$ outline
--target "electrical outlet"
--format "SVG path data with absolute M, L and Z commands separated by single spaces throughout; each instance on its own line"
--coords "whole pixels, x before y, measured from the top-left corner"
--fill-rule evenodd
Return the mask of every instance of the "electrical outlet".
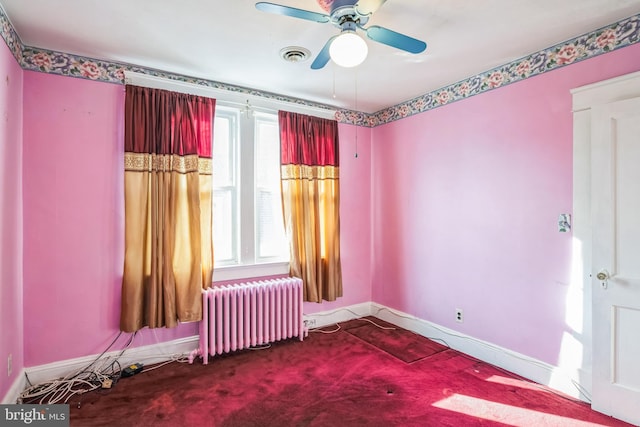
M 306 319 L 305 321 L 304 319 L 304 324 L 307 329 L 312 329 L 316 327 L 316 319 Z
M 463 323 L 463 310 L 461 309 L 456 309 L 455 313 L 456 321 L 460 323 Z
M 7 360 L 7 376 L 10 377 L 12 373 L 12 354 L 9 354 Z

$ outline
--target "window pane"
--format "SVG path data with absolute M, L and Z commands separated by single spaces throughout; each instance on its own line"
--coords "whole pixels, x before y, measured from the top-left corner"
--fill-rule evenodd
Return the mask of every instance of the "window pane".
M 261 258 L 272 257 L 276 257 L 280 258 L 286 256 L 287 247 L 282 215 L 281 202 L 280 194 L 270 191 L 258 190 L 257 204 L 258 228 L 258 256 Z
M 256 192 L 255 199 L 257 251 L 257 260 L 262 260 L 266 258 L 288 260 L 288 246 L 286 241 L 282 213 L 280 177 L 280 149 L 278 124 L 276 115 L 258 115 L 256 119 L 255 127 L 256 147 Z
M 218 265 L 225 265 L 237 263 L 237 257 L 235 231 L 235 222 L 234 195 L 232 189 L 215 189 L 213 196 L 213 229 L 214 251 L 215 263 Z
M 277 114 L 256 112 L 250 115 L 242 114 L 238 108 L 217 104 L 214 124 L 213 157 L 213 221 L 214 256 L 216 267 L 262 265 L 289 261 L 289 248 L 285 237 L 281 201 L 279 132 Z
M 234 181 L 235 159 L 233 146 L 234 140 L 234 116 L 223 113 L 219 115 L 216 114 L 214 125 L 213 148 L 212 152 L 214 173 L 214 186 L 226 186 L 233 185 Z
M 279 135 L 278 123 L 276 117 L 264 117 L 256 118 L 257 176 L 256 182 L 258 188 L 272 188 L 279 186 L 280 174 L 280 158 Z
M 238 157 L 237 153 L 238 127 L 238 114 L 236 110 L 223 107 L 216 107 L 216 114 L 214 122 L 213 149 L 212 148 L 213 166 L 213 222 L 214 258 L 216 266 L 237 264 L 239 260 L 239 250 L 238 198 L 239 190 L 237 186 Z

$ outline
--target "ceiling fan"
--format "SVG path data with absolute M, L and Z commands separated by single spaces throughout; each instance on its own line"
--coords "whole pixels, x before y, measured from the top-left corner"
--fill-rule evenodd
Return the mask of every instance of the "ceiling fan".
M 368 52 L 367 43 L 356 33 L 357 29 L 363 30 L 369 39 L 401 50 L 415 54 L 423 52 L 427 46 L 425 42 L 391 30 L 375 25 L 365 28 L 364 26 L 375 12 L 384 4 L 387 0 L 317 0 L 320 5 L 328 14 L 319 13 L 282 5 L 266 2 L 259 2 L 254 5 L 260 11 L 302 19 L 320 23 L 330 23 L 341 29 L 340 34 L 331 37 L 320 51 L 311 65 L 311 69 L 322 69 L 331 59 L 339 65 L 345 67 L 351 67 L 356 66 L 363 62 Z

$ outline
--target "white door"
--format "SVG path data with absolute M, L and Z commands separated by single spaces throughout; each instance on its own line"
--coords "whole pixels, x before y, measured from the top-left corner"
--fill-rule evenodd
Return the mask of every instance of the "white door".
M 593 254 L 592 265 L 593 319 L 593 371 L 592 404 L 593 409 L 640 426 L 640 97 L 594 107 L 592 111 L 591 170 L 592 186 Z

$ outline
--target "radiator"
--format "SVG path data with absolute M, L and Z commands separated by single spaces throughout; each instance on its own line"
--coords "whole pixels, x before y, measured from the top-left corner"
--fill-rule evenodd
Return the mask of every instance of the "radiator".
M 307 332 L 303 320 L 303 297 L 302 280 L 298 278 L 277 279 L 212 287 L 202 291 L 203 305 L 203 315 L 199 331 L 199 348 L 190 353 L 189 362 L 193 363 L 194 357 L 201 356 L 204 364 L 208 364 L 208 357 L 270 343 L 298 336 L 301 342 Z

